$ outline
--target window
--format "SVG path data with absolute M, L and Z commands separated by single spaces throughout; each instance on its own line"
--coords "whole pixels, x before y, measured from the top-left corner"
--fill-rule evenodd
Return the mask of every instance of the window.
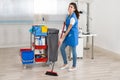
M 34 0 L 34 13 L 37 14 L 57 14 L 57 0 Z

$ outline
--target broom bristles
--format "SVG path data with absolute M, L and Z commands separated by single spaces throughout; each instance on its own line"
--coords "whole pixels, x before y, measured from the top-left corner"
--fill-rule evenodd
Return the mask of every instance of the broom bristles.
M 53 76 L 57 76 L 59 75 L 55 72 L 51 71 L 48 71 L 44 74 Z

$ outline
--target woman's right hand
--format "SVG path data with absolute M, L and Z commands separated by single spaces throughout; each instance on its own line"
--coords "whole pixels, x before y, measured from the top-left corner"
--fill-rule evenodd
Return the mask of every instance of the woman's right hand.
M 65 36 L 63 34 L 62 38 L 59 39 L 58 45 L 60 46 L 63 42 L 65 38 Z
M 62 43 L 63 41 L 63 38 L 60 38 L 58 43 L 59 47 Z

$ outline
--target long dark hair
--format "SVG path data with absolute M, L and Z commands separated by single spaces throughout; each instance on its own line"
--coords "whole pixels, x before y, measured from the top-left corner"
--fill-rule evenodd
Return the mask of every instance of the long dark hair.
M 72 2 L 68 5 L 73 5 L 73 6 L 75 10 L 76 11 L 74 11 L 77 17 L 78 20 L 80 15 L 78 10 L 77 7 L 76 3 Z

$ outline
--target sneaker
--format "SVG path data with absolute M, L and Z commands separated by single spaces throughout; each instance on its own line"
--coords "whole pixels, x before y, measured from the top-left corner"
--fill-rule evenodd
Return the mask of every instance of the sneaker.
M 78 69 L 75 67 L 71 67 L 73 68 L 68 69 L 68 71 L 74 71 Z
M 60 68 L 62 70 L 68 68 L 68 64 L 64 64 L 66 65 L 62 65 L 64 66 Z

